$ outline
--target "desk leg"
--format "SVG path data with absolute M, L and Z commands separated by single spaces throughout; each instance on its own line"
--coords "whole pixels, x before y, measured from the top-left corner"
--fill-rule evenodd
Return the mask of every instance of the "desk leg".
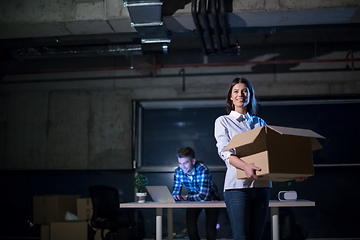
M 168 240 L 173 240 L 173 210 L 172 208 L 168 208 L 167 211 L 167 216 L 168 220 L 167 218 L 168 224 L 167 222 L 168 230 Z
M 156 240 L 162 240 L 162 208 L 157 208 L 156 211 Z
M 271 214 L 272 232 L 272 240 L 278 240 L 280 239 L 279 234 L 279 208 L 277 207 L 272 207 L 270 208 Z

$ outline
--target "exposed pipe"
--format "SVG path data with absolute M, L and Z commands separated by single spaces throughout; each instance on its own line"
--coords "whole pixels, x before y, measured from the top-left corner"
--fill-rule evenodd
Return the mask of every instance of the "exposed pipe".
M 130 44 L 128 45 L 119 45 L 97 46 L 90 46 L 68 47 L 53 47 L 31 48 L 27 48 L 17 49 L 12 51 L 12 55 L 15 59 L 22 58 L 47 57 L 56 56 L 54 57 L 59 57 L 63 56 L 63 57 L 71 55 L 74 56 L 82 56 L 91 54 L 94 55 L 110 55 L 114 54 L 119 55 L 127 55 L 130 51 L 134 55 L 142 55 L 142 46 L 139 44 Z
M 352 65 L 351 63 L 352 67 L 352 70 L 354 70 L 354 63 L 353 50 L 351 50 L 347 53 L 346 58 L 347 59 L 348 59 L 350 54 L 351 54 L 351 61 Z
M 198 32 L 202 46 L 204 54 L 207 55 L 208 51 L 206 40 L 207 40 L 210 47 L 210 52 L 215 53 L 217 50 L 221 52 L 224 48 L 226 49 L 230 49 L 229 33 L 228 29 L 227 18 L 227 14 L 224 0 L 199 0 L 199 5 L 197 0 L 192 0 L 192 10 L 191 12 L 193 17 L 194 23 Z M 214 41 L 215 38 L 217 45 L 217 49 L 215 45 Z M 224 40 L 222 40 L 222 33 L 224 36 Z M 210 24 L 209 19 L 211 20 L 212 25 Z M 213 38 L 213 32 L 214 30 L 214 40 Z M 200 16 L 201 22 L 199 19 Z
M 212 38 L 212 33 L 209 22 L 207 14 L 207 0 L 200 0 L 200 16 L 202 17 L 202 21 L 204 25 L 205 31 L 206 34 L 209 40 L 211 50 L 214 54 L 215 50 L 214 42 Z
M 239 62 L 212 63 L 183 64 L 165 65 L 160 64 L 156 64 L 156 60 L 154 57 L 152 65 L 134 67 L 133 70 L 152 70 L 152 76 L 155 77 L 157 69 L 174 68 L 188 68 L 211 67 L 227 67 L 234 66 L 257 65 L 266 65 L 287 64 L 312 63 L 314 63 L 314 59 L 285 60 L 277 60 L 261 61 Z M 25 72 L 31 74 L 32 73 L 39 74 L 37 73 L 62 72 L 70 72 L 93 71 L 102 71 L 125 70 L 129 70 L 129 66 L 124 67 L 114 67 L 96 68 L 86 69 L 66 70 L 56 71 L 52 70 L 48 71 L 41 71 Z M 317 59 L 317 63 L 341 62 L 348 62 L 347 58 L 343 59 Z M 359 62 L 360 58 L 352 58 L 352 62 Z
M 209 63 L 189 64 L 167 65 L 157 65 L 158 69 L 163 68 L 186 68 L 195 67 L 193 68 L 200 67 L 220 67 L 235 66 L 256 65 L 262 65 L 283 64 L 287 64 L 308 63 L 314 63 L 314 59 L 306 59 L 300 60 L 302 59 L 298 60 L 278 60 L 260 61 L 240 62 L 236 62 L 214 63 Z M 347 59 L 317 59 L 318 64 L 319 63 L 338 62 L 345 62 L 349 60 Z M 351 60 L 354 61 L 360 61 L 360 58 L 355 58 Z
M 197 33 L 200 39 L 200 40 L 204 55 L 207 55 L 207 49 L 205 41 L 203 34 L 203 30 L 200 23 L 197 12 L 197 0 L 192 0 L 191 3 L 191 12 L 195 26 L 197 30 Z
M 185 69 L 183 68 L 179 71 L 179 75 L 182 75 L 182 91 L 185 92 Z
M 211 18 L 213 23 L 215 36 L 216 39 L 218 44 L 218 50 L 221 52 L 223 48 L 222 46 L 221 35 L 219 21 L 218 13 L 217 8 L 217 0 L 210 0 Z
M 230 49 L 229 33 L 228 29 L 227 20 L 227 14 L 224 0 L 219 0 L 219 2 L 221 21 L 222 30 L 223 30 L 224 41 L 226 49 Z

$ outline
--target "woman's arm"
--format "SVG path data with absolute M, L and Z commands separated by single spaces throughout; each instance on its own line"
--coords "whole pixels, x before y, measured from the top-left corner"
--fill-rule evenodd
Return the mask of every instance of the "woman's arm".
M 229 135 L 228 130 L 224 121 L 223 117 L 219 117 L 215 122 L 214 135 L 217 142 L 216 144 L 218 151 L 219 156 L 225 161 L 228 161 L 228 157 L 232 154 L 234 153 L 234 149 L 232 149 L 224 151 L 223 150 L 226 146 L 229 143 L 230 139 Z

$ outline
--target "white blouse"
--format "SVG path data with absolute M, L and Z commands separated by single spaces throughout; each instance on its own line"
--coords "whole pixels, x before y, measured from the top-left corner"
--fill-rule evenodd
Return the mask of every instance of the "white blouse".
M 260 118 L 255 116 L 251 116 L 248 114 L 244 115 L 234 111 L 231 111 L 229 115 L 224 115 L 217 118 L 215 122 L 215 128 L 214 132 L 215 138 L 217 142 L 218 154 L 224 161 L 227 167 L 227 170 L 224 185 L 224 191 L 230 189 L 244 188 L 261 187 L 271 187 L 271 181 L 258 180 L 246 179 L 237 179 L 236 172 L 236 168 L 229 163 L 229 156 L 234 153 L 234 149 L 223 151 L 226 146 L 233 137 L 238 134 L 252 129 L 266 125 L 265 121 Z

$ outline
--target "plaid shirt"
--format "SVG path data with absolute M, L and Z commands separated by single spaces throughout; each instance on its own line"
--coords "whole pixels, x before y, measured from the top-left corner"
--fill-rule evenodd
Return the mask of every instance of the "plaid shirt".
M 194 168 L 191 172 L 189 176 L 183 172 L 183 170 L 179 167 L 175 170 L 174 177 L 174 187 L 172 195 L 180 195 L 182 186 L 185 186 L 188 190 L 188 195 L 186 195 L 188 201 L 202 201 L 221 200 L 217 191 L 217 186 L 214 184 L 210 170 L 204 165 L 200 163 L 196 163 Z

